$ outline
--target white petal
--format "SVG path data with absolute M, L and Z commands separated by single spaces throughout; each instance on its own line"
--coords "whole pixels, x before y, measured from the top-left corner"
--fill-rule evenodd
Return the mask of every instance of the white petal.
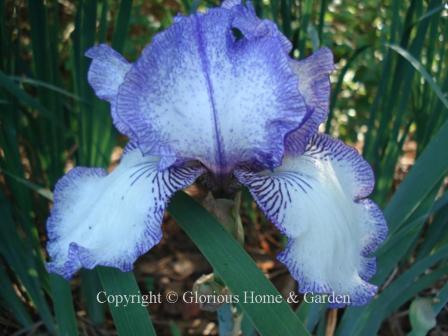
M 174 192 L 192 183 L 204 170 L 197 167 L 171 168 L 160 173 L 157 169 L 160 160 L 155 157 L 143 157 L 138 149 L 130 147 L 125 153 L 121 162 L 115 170 L 109 174 L 102 169 L 90 168 L 74 168 L 57 183 L 55 191 L 55 203 L 47 225 L 49 240 L 47 248 L 52 261 L 48 265 L 49 270 L 69 278 L 82 267 L 91 269 L 98 265 L 117 267 L 124 271 L 129 271 L 137 257 L 144 253 L 160 241 L 162 234 L 160 226 L 167 202 Z
M 355 150 L 325 135 L 317 135 L 312 138 L 303 155 L 298 157 L 287 157 L 281 166 L 273 171 L 265 171 L 258 173 L 239 171 L 237 176 L 241 182 L 248 186 L 258 204 L 267 215 L 289 239 L 288 246 L 279 256 L 279 260 L 286 264 L 292 275 L 299 283 L 300 292 L 312 291 L 323 293 L 333 292 L 338 295 L 349 295 L 352 304 L 358 305 L 366 303 L 376 292 L 376 287 L 366 282 L 375 273 L 375 259 L 369 256 L 385 238 L 387 229 L 383 215 L 377 206 L 371 201 L 363 198 L 369 195 L 373 187 L 373 174 L 370 167 Z

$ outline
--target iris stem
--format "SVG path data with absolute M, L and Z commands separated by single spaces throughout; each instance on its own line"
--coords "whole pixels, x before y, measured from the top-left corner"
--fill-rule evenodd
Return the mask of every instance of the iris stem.
M 214 215 L 229 233 L 235 237 L 241 245 L 244 245 L 244 230 L 242 224 L 240 213 L 241 203 L 241 192 L 237 192 L 234 199 L 216 199 L 210 194 L 203 202 L 204 207 Z M 241 330 L 242 312 L 232 305 L 227 303 L 220 306 L 217 311 L 219 331 L 219 335 L 230 336 L 234 336 L 239 335 Z M 223 285 L 222 280 L 213 272 L 213 282 Z M 213 285 L 210 281 L 207 285 Z

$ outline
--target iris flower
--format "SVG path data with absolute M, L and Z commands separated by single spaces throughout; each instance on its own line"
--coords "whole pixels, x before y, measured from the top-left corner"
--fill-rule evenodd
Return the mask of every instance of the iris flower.
M 329 293 L 349 296 L 353 305 L 365 304 L 376 293 L 377 287 L 367 282 L 375 272 L 376 264 L 372 253 L 385 238 L 387 229 L 382 212 L 368 197 L 374 186 L 374 175 L 369 165 L 352 147 L 317 131 L 327 115 L 330 90 L 329 74 L 334 66 L 332 53 L 324 47 L 300 62 L 289 57 L 292 45 L 272 21 L 259 19 L 250 3 L 243 4 L 238 0 L 226 0 L 221 6 L 202 13 L 176 17 L 172 26 L 156 35 L 134 64 L 104 44 L 88 49 L 86 56 L 92 59 L 87 78 L 98 97 L 109 102 L 114 124 L 119 131 L 130 139 L 118 166 L 109 174 L 103 169 L 77 167 L 68 172 L 56 185 L 54 206 L 47 224 L 48 236 L 49 270 L 70 279 L 80 268 L 92 269 L 99 264 L 130 272 L 136 259 L 157 244 L 162 238 L 161 224 L 168 201 L 175 192 L 192 184 L 201 175 L 211 190 L 231 193 L 235 186 L 246 186 L 260 208 L 288 239 L 287 248 L 277 256 L 298 282 L 300 292 Z

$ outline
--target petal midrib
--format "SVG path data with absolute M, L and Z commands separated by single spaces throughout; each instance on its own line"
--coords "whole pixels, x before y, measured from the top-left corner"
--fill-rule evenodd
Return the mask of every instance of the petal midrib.
M 223 150 L 222 137 L 221 132 L 219 126 L 219 119 L 216 107 L 214 96 L 214 90 L 210 75 L 209 60 L 207 56 L 205 48 L 206 48 L 205 43 L 203 36 L 204 35 L 201 23 L 197 13 L 194 16 L 195 23 L 197 44 L 199 57 L 201 64 L 202 69 L 207 87 L 207 94 L 209 99 L 213 122 L 214 127 L 215 139 L 215 163 L 218 167 L 213 167 L 215 171 L 213 172 L 218 173 L 225 169 L 226 163 L 225 156 Z

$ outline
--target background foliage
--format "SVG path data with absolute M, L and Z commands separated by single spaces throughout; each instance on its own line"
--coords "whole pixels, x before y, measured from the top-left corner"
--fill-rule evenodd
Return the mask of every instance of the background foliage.
M 441 0 L 373 1 L 331 0 L 255 0 L 254 4 L 259 15 L 274 20 L 294 44 L 293 56 L 303 58 L 322 45 L 334 51 L 337 69 L 332 76 L 333 87 L 330 116 L 325 126 L 326 131 L 356 146 L 373 166 L 377 177 L 375 200 L 384 208 L 390 229 L 389 237 L 378 253 L 378 272 L 373 281 L 381 287 L 379 295 L 367 306 L 330 312 L 324 305 L 301 304 L 297 307 L 282 305 L 241 305 L 244 335 L 252 335 L 255 329 L 261 334 L 301 335 L 309 332 L 321 335 L 425 334 L 429 330 L 436 335 L 447 332 L 448 264 L 448 196 L 446 192 L 448 129 L 447 116 L 448 64 L 447 60 L 448 8 Z M 170 315 L 151 307 L 156 317 L 151 320 L 147 310 L 139 306 L 128 309 L 110 308 L 110 314 L 94 299 L 101 287 L 111 293 L 134 293 L 162 286 L 150 276 L 140 277 L 146 261 L 138 263 L 136 276 L 105 268 L 82 272 L 71 284 L 45 271 L 45 221 L 48 215 L 52 186 L 73 165 L 107 166 L 116 161 L 126 140 L 112 128 L 108 105 L 95 97 L 86 80 L 89 59 L 83 56 L 85 50 L 96 43 L 107 42 L 131 60 L 135 59 L 154 34 L 170 25 L 173 15 L 217 5 L 217 1 L 182 0 L 124 1 L 100 0 L 58 1 L 28 0 L 0 0 L 0 281 L 0 324 L 6 333 L 107 334 L 116 329 L 121 335 L 154 334 L 154 329 L 162 334 L 205 333 L 205 328 L 183 323 L 184 315 Z M 261 258 L 253 252 L 255 246 L 272 260 L 283 242 L 256 210 L 247 193 L 243 200 L 243 219 L 246 229 L 246 247 L 252 257 L 201 207 L 184 194 L 178 194 L 170 206 L 170 213 L 199 249 L 214 270 L 234 293 L 252 289 L 259 293 L 278 293 L 282 286 L 274 280 L 277 290 L 252 260 Z M 163 245 L 152 252 L 160 259 L 167 255 L 167 245 Z M 216 316 L 200 313 L 200 321 L 215 322 Z M 197 251 L 188 240 L 186 251 Z M 271 232 L 268 243 L 260 238 Z M 169 219 L 166 226 L 174 230 Z

